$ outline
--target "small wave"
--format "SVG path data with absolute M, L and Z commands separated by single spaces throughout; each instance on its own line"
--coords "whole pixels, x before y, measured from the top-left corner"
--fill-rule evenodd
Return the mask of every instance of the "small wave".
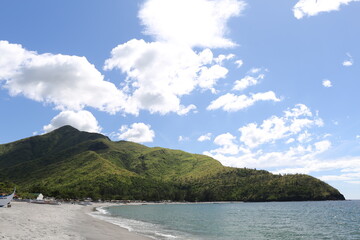
M 146 222 L 130 219 L 123 218 L 119 216 L 111 216 L 110 212 L 104 207 L 96 208 L 97 211 L 88 214 L 100 220 L 105 221 L 126 229 L 131 232 L 135 232 L 142 235 L 155 239 L 163 240 L 167 240 L 178 239 L 178 240 L 185 239 L 189 239 L 189 236 L 184 236 L 187 234 L 165 229 L 160 225 Z
M 108 210 L 104 207 L 97 207 L 96 210 L 99 214 L 108 215 L 110 214 Z
M 155 232 L 156 235 L 161 237 L 165 237 L 167 239 L 174 239 L 178 238 L 178 237 L 168 234 L 161 233 L 159 232 Z
M 88 214 L 100 220 L 108 222 L 126 229 L 131 232 L 133 229 L 130 225 L 126 224 L 126 222 L 121 219 L 117 217 L 113 217 L 109 215 L 109 212 L 104 209 L 101 209 L 99 212 L 98 208 L 96 212 L 93 212 Z

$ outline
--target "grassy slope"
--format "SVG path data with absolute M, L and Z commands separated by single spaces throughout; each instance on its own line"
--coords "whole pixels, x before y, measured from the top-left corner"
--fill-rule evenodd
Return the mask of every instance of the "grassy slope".
M 89 196 L 94 198 L 121 199 L 137 199 L 158 200 L 163 199 L 199 201 L 230 200 L 261 201 L 288 200 L 312 200 L 341 199 L 344 197 L 335 189 L 319 180 L 306 175 L 288 175 L 284 176 L 274 175 L 268 172 L 249 169 L 239 169 L 224 167 L 217 161 L 207 156 L 187 153 L 182 151 L 162 148 L 151 148 L 135 143 L 123 141 L 113 142 L 103 135 L 81 132 L 71 127 L 67 126 L 44 135 L 21 140 L 10 144 L 0 145 L 0 178 L 14 181 L 22 192 L 42 192 L 48 195 L 67 198 L 76 198 Z

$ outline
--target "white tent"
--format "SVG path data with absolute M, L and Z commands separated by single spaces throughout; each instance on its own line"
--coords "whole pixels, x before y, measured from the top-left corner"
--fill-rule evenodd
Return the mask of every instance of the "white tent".
M 38 200 L 42 201 L 44 197 L 43 194 L 40 193 L 37 198 L 36 200 Z

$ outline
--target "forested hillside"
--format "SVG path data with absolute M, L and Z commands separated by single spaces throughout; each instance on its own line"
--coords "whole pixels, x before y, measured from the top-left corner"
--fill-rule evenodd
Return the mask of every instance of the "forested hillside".
M 100 134 L 82 132 L 69 126 L 65 126 L 47 134 L 33 137 L 6 144 L 0 145 L 0 186 L 7 190 L 16 185 L 19 193 L 25 195 L 32 192 L 41 192 L 45 195 L 60 198 L 81 198 L 90 197 L 94 199 L 127 199 L 150 200 L 199 201 L 284 201 L 307 200 L 344 200 L 343 194 L 329 185 L 317 179 L 307 175 L 275 175 L 263 170 L 243 169 L 224 167 L 216 160 L 204 155 L 192 154 L 177 150 L 172 150 L 158 147 L 152 148 L 126 141 L 113 142 L 107 137 Z

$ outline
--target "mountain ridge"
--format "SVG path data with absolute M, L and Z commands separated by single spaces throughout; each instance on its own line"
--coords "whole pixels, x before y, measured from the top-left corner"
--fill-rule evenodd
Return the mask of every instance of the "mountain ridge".
M 151 148 L 140 144 L 126 141 L 114 142 L 104 135 L 80 131 L 70 126 L 64 126 L 49 133 L 24 139 L 10 143 L 0 145 L 0 177 L 16 184 L 19 190 L 25 194 L 31 192 L 41 192 L 49 196 L 60 198 L 80 198 L 91 197 L 95 199 L 124 199 L 194 201 L 284 201 L 307 200 L 344 200 L 344 196 L 339 191 L 327 184 L 311 176 L 299 174 L 293 175 L 275 175 L 263 170 L 233 168 L 222 166 L 220 162 L 208 156 L 158 147 Z

